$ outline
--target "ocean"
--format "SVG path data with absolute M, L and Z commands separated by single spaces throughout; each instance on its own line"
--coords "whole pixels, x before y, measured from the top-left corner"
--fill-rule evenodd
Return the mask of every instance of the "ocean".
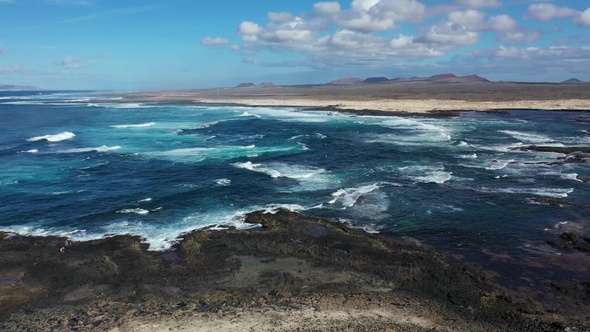
M 127 103 L 119 97 L 106 97 L 94 92 L 0 92 L 0 230 L 32 235 L 61 235 L 76 241 L 94 239 L 117 234 L 140 234 L 153 250 L 166 250 L 183 233 L 203 226 L 253 228 L 257 226 L 244 223 L 245 214 L 259 209 L 271 213 L 280 207 L 314 216 L 326 217 L 366 231 L 409 237 L 448 253 L 452 257 L 511 274 L 513 280 L 546 275 L 567 278 L 587 278 L 588 271 L 570 271 L 557 265 L 526 264 L 568 253 L 546 243 L 567 227 L 587 231 L 590 209 L 581 207 L 590 203 L 589 168 L 587 163 L 563 163 L 563 153 L 522 151 L 518 148 L 534 145 L 557 147 L 590 146 L 589 115 L 581 112 L 517 111 L 486 113 L 465 112 L 460 117 L 362 116 L 346 113 L 286 108 Z M 94 103 L 97 98 L 113 98 L 112 103 Z M 561 207 L 549 201 L 572 203 Z

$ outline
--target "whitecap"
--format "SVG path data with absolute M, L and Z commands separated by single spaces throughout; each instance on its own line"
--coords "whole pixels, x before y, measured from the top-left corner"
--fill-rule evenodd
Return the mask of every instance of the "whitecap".
M 75 134 L 71 132 L 63 132 L 59 134 L 49 135 L 38 136 L 31 138 L 29 138 L 28 141 L 36 141 L 45 140 L 49 142 L 57 142 L 73 138 Z
M 113 150 L 117 150 L 121 148 L 120 146 L 109 146 L 103 145 L 98 147 L 76 148 L 60 150 L 56 151 L 56 153 L 78 153 L 97 152 L 105 152 Z M 100 165 L 96 165 L 94 167 L 98 166 Z
M 117 211 L 117 213 L 124 214 L 135 214 L 144 215 L 149 214 L 150 211 L 143 209 L 137 208 L 133 208 L 135 209 L 125 209 Z
M 275 214 L 281 209 L 285 209 L 292 212 L 298 212 L 303 211 L 309 209 L 299 204 L 268 204 L 264 209 L 263 213 L 270 214 Z
M 508 188 L 498 188 L 484 187 L 480 187 L 478 191 L 489 193 L 497 193 L 520 194 L 528 194 L 547 197 L 559 198 L 563 198 L 568 197 L 568 195 L 574 192 L 574 188 L 514 188 L 516 187 Z
M 505 130 L 500 130 L 499 132 L 506 134 L 522 142 L 527 143 L 541 143 L 552 142 L 555 141 L 547 136 L 536 133 L 521 132 L 517 131 Z
M 222 178 L 224 179 L 219 179 L 215 180 L 216 185 L 219 186 L 226 187 L 224 186 L 229 186 L 231 184 L 231 180 L 226 178 Z
M 147 198 L 139 200 L 138 203 L 140 203 L 151 202 L 152 200 L 152 198 L 151 197 L 147 197 Z
M 510 160 L 493 160 L 490 166 L 485 167 L 485 169 L 490 170 L 499 170 L 503 169 L 509 165 L 510 164 L 515 162 L 516 161 L 512 159 Z
M 29 149 L 31 150 L 21 151 L 21 153 L 37 153 L 40 151 L 37 149 Z
M 327 203 L 331 204 L 339 203 L 345 207 L 351 207 L 355 205 L 360 197 L 365 194 L 369 193 L 380 188 L 380 187 L 377 183 L 358 187 L 346 188 L 340 189 L 330 195 L 334 198 Z
M 407 166 L 398 168 L 399 172 L 400 171 L 408 177 L 413 180 L 422 183 L 433 183 L 442 184 L 450 180 L 451 180 L 453 172 L 444 171 L 444 167 L 440 166 L 424 166 L 416 165 L 414 166 Z
M 239 116 L 246 117 L 252 117 L 261 118 L 261 116 L 254 114 L 250 114 L 249 112 L 245 111 Z
M 133 124 L 127 124 L 113 125 L 109 127 L 122 129 L 127 128 L 138 128 L 154 126 L 157 123 L 153 122 L 147 122 L 149 123 Z

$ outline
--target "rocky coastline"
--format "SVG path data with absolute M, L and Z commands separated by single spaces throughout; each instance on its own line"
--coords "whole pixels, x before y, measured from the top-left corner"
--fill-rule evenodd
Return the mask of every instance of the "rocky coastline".
M 571 284 L 554 282 L 543 300 L 502 287 L 495 282 L 492 273 L 468 264 L 450 261 L 446 256 L 414 240 L 364 232 L 333 221 L 307 216 L 284 210 L 275 213 L 253 212 L 248 215 L 246 221 L 260 226 L 250 230 L 225 229 L 221 230 L 204 229 L 185 234 L 171 250 L 164 252 L 150 251 L 139 237 L 127 235 L 82 242 L 71 242 L 61 237 L 32 237 L 0 232 L 0 331 L 230 331 L 234 330 L 289 331 L 585 331 L 590 329 L 590 283 Z

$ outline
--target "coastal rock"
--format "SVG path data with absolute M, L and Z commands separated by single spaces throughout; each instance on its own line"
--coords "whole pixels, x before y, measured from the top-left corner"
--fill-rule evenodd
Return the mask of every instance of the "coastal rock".
M 13 284 L 0 286 L 0 331 L 31 331 L 81 329 L 88 331 L 104 331 L 139 322 L 159 324 L 168 319 L 193 319 L 192 324 L 204 324 L 211 316 L 228 323 L 241 315 L 267 311 L 289 316 L 305 315 L 308 308 L 316 312 L 382 312 L 368 320 L 354 316 L 334 316 L 332 327 L 322 327 L 314 330 L 339 331 L 351 328 L 369 331 L 381 331 L 392 326 L 401 331 L 452 330 L 487 331 L 562 331 L 565 325 L 581 329 L 589 328 L 588 322 L 576 318 L 590 316 L 590 304 L 573 294 L 568 296 L 582 305 L 560 307 L 558 312 L 545 312 L 541 304 L 523 294 L 514 293 L 495 284 L 489 274 L 476 267 L 448 261 L 444 255 L 409 239 L 366 233 L 329 220 L 307 216 L 281 209 L 272 214 L 261 211 L 248 214 L 245 221 L 260 226 L 251 230 L 226 229 L 222 230 L 203 229 L 187 233 L 166 253 L 151 251 L 137 236 L 117 236 L 84 242 L 67 242 L 66 238 L 50 237 L 4 236 L 0 241 L 0 276 L 23 275 Z M 404 320 L 403 317 L 415 317 L 419 314 L 427 316 L 420 320 Z M 302 322 L 299 326 L 304 331 L 314 331 Z

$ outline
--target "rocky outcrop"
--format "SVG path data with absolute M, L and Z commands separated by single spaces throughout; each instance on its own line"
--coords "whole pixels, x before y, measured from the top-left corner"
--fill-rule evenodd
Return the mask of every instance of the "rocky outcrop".
M 495 284 L 489 273 L 472 266 L 449 262 L 444 255 L 426 247 L 413 240 L 363 232 L 332 221 L 280 210 L 275 213 L 254 212 L 247 215 L 246 222 L 259 226 L 252 230 L 199 230 L 185 234 L 171 250 L 166 252 L 150 251 L 138 236 L 119 236 L 84 242 L 71 242 L 61 237 L 30 237 L 7 233 L 0 233 L 0 331 L 35 331 L 62 330 L 107 331 L 135 320 L 177 319 L 199 315 L 214 315 L 236 320 L 244 312 L 258 312 L 271 309 L 296 315 L 303 310 L 323 311 L 331 308 L 343 312 L 355 310 L 378 310 L 383 313 L 362 326 L 352 318 L 328 331 L 354 330 L 379 331 L 404 323 L 396 330 L 413 331 L 439 330 L 492 331 L 562 331 L 566 328 L 589 329 L 590 304 L 572 294 L 566 295 L 577 300 L 575 307 L 565 306 L 551 313 L 545 312 L 542 305 L 525 295 L 513 293 Z M 430 324 L 428 329 L 403 321 L 393 322 L 386 316 L 401 309 L 421 313 Z M 303 331 L 315 330 L 308 326 L 297 326 Z

